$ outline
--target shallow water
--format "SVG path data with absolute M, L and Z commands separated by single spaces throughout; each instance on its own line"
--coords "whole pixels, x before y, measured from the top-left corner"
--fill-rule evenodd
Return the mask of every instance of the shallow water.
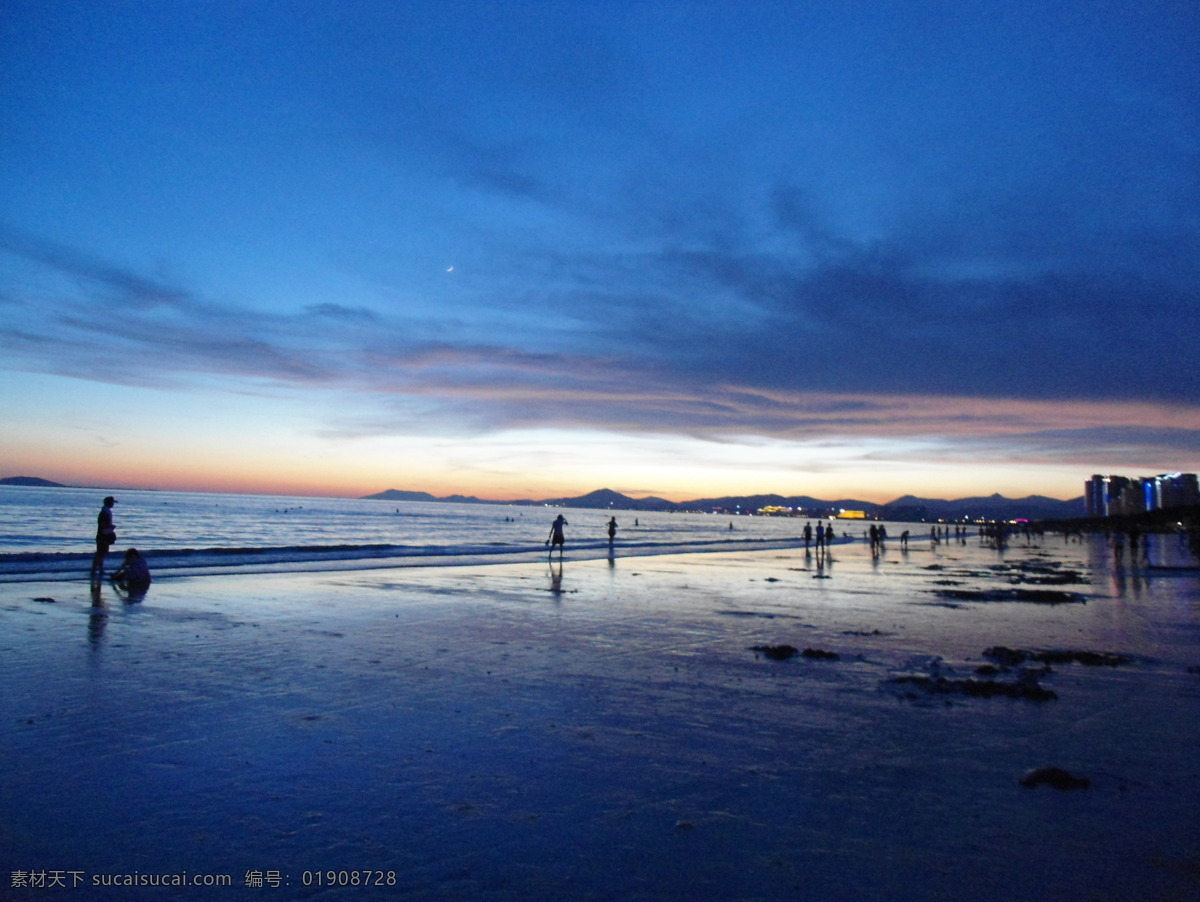
M 798 546 L 805 519 L 718 514 L 581 510 L 509 505 L 394 502 L 371 500 L 131 491 L 118 493 L 115 520 L 119 538 L 110 559 L 117 562 L 120 549 L 137 546 L 159 576 L 245 572 L 290 572 L 533 561 L 545 558 L 549 524 L 559 512 L 568 517 L 566 560 L 578 560 L 672 553 Z M 86 577 L 94 549 L 95 519 L 104 493 L 97 490 L 0 486 L 0 581 Z M 861 535 L 865 527 L 861 522 L 841 521 L 839 535 Z M 610 546 L 605 525 L 612 516 L 619 521 L 617 540 Z M 894 536 L 913 525 L 890 525 Z
M 626 560 L 176 579 L 156 584 L 142 604 L 125 605 L 103 588 L 99 608 L 77 582 L 0 587 L 1 758 L 0 811 L 8 869 L 70 869 L 93 875 L 132 870 L 231 874 L 236 885 L 223 891 L 190 887 L 179 898 L 271 898 L 564 899 L 1188 899 L 1200 895 L 1200 764 L 1194 756 L 1200 725 L 1200 586 L 1194 575 L 1114 568 L 1102 545 L 1054 542 L 999 553 L 972 544 L 889 552 L 875 561 L 861 544 L 836 549 L 832 564 L 794 552 L 664 556 Z M 1052 702 L 926 694 L 893 680 L 909 674 L 970 678 L 994 645 L 1121 652 L 1132 660 L 1121 667 L 1056 666 L 1037 681 L 1058 695 Z M 950 602 L 936 594 L 949 579 L 966 588 L 1002 588 L 1048 564 L 1081 574 L 1080 603 Z M 395 887 L 305 887 L 303 874 L 321 869 L 395 871 Z M 1057 766 L 1092 780 L 1088 790 L 1026 789 L 1017 782 L 1028 768 Z M 752 647 L 785 644 L 837 653 L 837 660 L 770 660 Z M 89 891 L 87 898 L 162 898 L 162 888 Z M 246 873 L 279 871 L 280 887 L 246 888 Z M 30 898 L 84 898 L 45 889 Z

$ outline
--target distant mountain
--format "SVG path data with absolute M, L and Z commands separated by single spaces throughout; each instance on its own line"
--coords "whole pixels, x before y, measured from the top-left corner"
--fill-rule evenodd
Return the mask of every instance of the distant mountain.
M 60 487 L 64 488 L 69 486 L 36 477 L 18 476 L 14 477 L 0 478 L 0 485 L 40 487 Z
M 987 497 L 973 497 L 954 500 L 928 499 L 905 496 L 879 508 L 879 516 L 884 519 L 904 520 L 1031 519 L 1070 519 L 1085 516 L 1084 497 L 1066 501 L 1035 495 L 1019 499 L 1010 499 L 997 493 Z M 917 512 L 923 512 L 921 516 L 912 516 Z
M 447 496 L 439 500 L 449 503 L 466 503 L 483 504 L 488 502 L 473 496 L 467 496 L 456 494 L 455 495 Z
M 999 493 L 985 498 L 960 498 L 952 501 L 930 498 L 917 498 L 907 495 L 881 507 L 880 516 L 885 519 L 925 519 L 930 522 L 939 519 L 1070 519 L 1084 516 L 1085 511 L 1082 497 L 1064 501 L 1039 495 L 1029 495 L 1025 498 L 1007 498 Z M 913 511 L 924 511 L 923 517 L 911 517 Z
M 806 496 L 785 496 L 774 494 L 731 496 L 676 502 L 654 497 L 636 499 L 609 489 L 600 489 L 581 496 L 534 500 L 491 501 L 460 495 L 439 498 L 425 492 L 413 492 L 391 489 L 365 498 L 391 501 L 456 502 L 642 511 L 719 511 L 725 513 L 752 513 L 765 507 L 793 508 L 812 518 L 835 515 L 840 510 L 855 510 L 880 519 L 915 522 L 943 520 L 986 519 L 1070 519 L 1084 516 L 1083 497 L 1066 501 L 1035 495 L 1020 499 L 1010 499 L 1000 495 L 952 500 L 928 499 L 907 495 L 883 505 L 854 499 L 824 500 Z
M 656 511 L 673 510 L 679 508 L 676 504 L 665 499 L 651 497 L 640 499 L 635 499 L 609 489 L 601 489 L 582 496 L 567 498 L 550 499 L 543 502 L 533 502 L 539 504 L 589 509 L 611 509 L 645 511 Z
M 747 496 L 727 496 L 715 498 L 698 499 L 681 503 L 682 508 L 690 510 L 721 511 L 733 512 L 740 511 L 756 511 L 765 507 L 783 507 L 803 510 L 816 517 L 818 511 L 822 514 L 844 510 L 857 510 L 871 513 L 879 506 L 868 502 L 853 499 L 827 500 L 816 499 L 810 496 L 784 496 L 776 494 L 763 494 Z
M 421 502 L 466 503 L 479 503 L 483 504 L 496 503 L 477 498 L 473 496 L 454 495 L 442 497 L 436 497 L 429 493 L 389 489 L 379 493 L 362 497 L 366 500 L 402 501 Z
M 418 492 L 389 489 L 376 494 L 364 496 L 365 500 L 405 501 L 416 502 L 435 502 L 443 500 L 438 498 L 427 492 Z

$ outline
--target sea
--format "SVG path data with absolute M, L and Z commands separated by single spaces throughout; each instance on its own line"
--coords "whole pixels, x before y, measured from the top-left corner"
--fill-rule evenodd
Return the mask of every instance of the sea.
M 96 517 L 106 493 L 117 496 L 114 518 L 118 539 L 109 557 L 109 568 L 117 567 L 122 551 L 133 546 L 149 559 L 155 578 L 206 573 L 306 571 L 520 562 L 543 559 L 551 522 L 560 513 L 568 520 L 565 560 L 696 552 L 762 550 L 803 546 L 803 525 L 819 521 L 799 518 L 704 512 L 645 512 L 476 503 L 420 502 L 131 490 L 0 486 L 0 582 L 88 577 L 94 546 Z M 861 539 L 867 525 L 861 522 L 838 521 L 840 540 Z M 925 536 L 929 528 L 916 524 L 888 524 L 889 534 L 897 537 L 903 528 Z M 606 524 L 614 516 L 619 524 L 616 539 L 610 548 Z

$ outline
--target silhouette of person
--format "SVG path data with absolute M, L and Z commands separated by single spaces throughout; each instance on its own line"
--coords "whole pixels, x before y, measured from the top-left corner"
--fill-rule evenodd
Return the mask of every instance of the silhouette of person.
M 130 600 L 139 600 L 144 597 L 150 586 L 151 580 L 150 570 L 146 559 L 134 548 L 130 548 L 125 553 L 123 563 L 111 577 L 114 586 L 120 590 L 124 590 Z
M 92 576 L 103 575 L 105 559 L 110 548 L 116 542 L 116 536 L 112 513 L 112 508 L 116 501 L 114 497 L 106 496 L 97 518 L 96 549 L 92 564 Z
M 1136 566 L 1139 559 L 1139 554 L 1140 530 L 1135 526 L 1131 526 L 1129 530 L 1130 550 L 1130 559 L 1132 564 Z
M 809 550 L 813 534 L 811 522 L 807 522 L 804 527 L 803 532 L 806 553 Z
M 607 529 L 609 544 L 611 547 L 615 540 L 618 524 L 614 517 L 610 519 L 607 525 Z
M 550 549 L 552 556 L 555 545 L 559 548 L 560 558 L 562 557 L 565 541 L 565 537 L 563 527 L 569 524 L 560 513 L 553 522 L 550 530 L 550 534 L 546 544 Z

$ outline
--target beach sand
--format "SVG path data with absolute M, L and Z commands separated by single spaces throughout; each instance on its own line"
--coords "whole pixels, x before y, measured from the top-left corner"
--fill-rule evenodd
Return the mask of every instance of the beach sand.
M 95 607 L 85 581 L 0 585 L 0 859 L 0 899 L 455 899 L 1186 900 L 1200 897 L 1200 672 L 1200 582 L 1195 574 L 1115 573 L 1100 543 L 1068 544 L 1057 538 L 1000 553 L 976 544 L 891 548 L 876 562 L 864 544 L 840 547 L 823 570 L 801 551 L 669 556 L 558 563 L 162 579 L 141 604 L 124 604 L 107 585 Z M 992 647 L 1119 652 L 1120 666 L 1026 662 L 978 675 Z M 195 881 L 228 874 L 226 888 L 94 887 L 93 883 L 128 874 Z M 1068 593 L 1063 604 L 940 596 L 937 592 L 1013 590 Z M 1090 782 L 1086 789 L 1021 785 L 1027 771 L 1055 767 Z M 978 694 L 981 681 L 1051 690 L 1053 699 Z M 754 648 L 783 645 L 798 651 L 782 661 Z M 67 883 L 67 889 L 18 887 L 26 879 Z

